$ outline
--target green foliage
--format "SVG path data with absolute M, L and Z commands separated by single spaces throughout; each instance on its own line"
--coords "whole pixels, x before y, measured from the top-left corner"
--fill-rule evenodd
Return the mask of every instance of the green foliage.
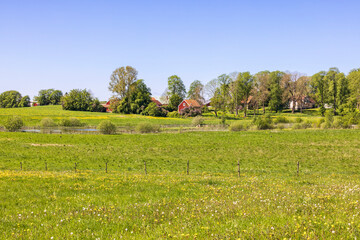
M 69 117 L 71 118 L 63 119 L 61 120 L 59 124 L 59 126 L 68 127 L 80 127 L 85 125 L 79 121 L 81 120 L 78 120 L 80 119 L 73 117 Z
M 178 109 L 179 104 L 183 101 L 183 97 L 182 99 L 178 94 L 172 94 L 169 100 L 168 110 L 169 108 L 172 111 L 177 111 Z
M 177 76 L 177 75 L 173 75 L 168 78 L 168 89 L 170 97 L 176 94 L 179 98 L 184 99 L 186 94 L 186 89 L 184 84 L 180 77 Z
M 106 112 L 106 108 L 102 105 L 101 105 L 100 101 L 96 98 L 96 100 L 95 98 L 89 108 L 90 112 Z
M 137 75 L 138 73 L 136 69 L 130 66 L 125 66 L 127 67 L 121 67 L 114 70 L 110 78 L 109 89 L 112 92 L 121 99 L 127 97 L 129 98 L 132 86 L 136 81 L 137 79 Z
M 302 123 L 303 121 L 303 119 L 299 117 L 295 119 L 295 122 L 298 123 Z
M 43 128 L 53 127 L 56 126 L 55 121 L 54 123 L 53 119 L 49 118 L 43 118 L 40 122 L 40 126 Z
M 274 119 L 274 123 L 278 124 L 279 123 L 289 123 L 289 121 L 286 117 L 282 116 L 278 116 Z
M 242 131 L 247 130 L 249 126 L 241 121 L 235 121 L 231 123 L 229 127 L 229 130 L 232 131 Z
M 71 93 L 66 93 L 62 99 L 62 106 L 64 110 L 81 111 L 93 111 L 97 110 L 102 111 L 104 109 L 99 106 L 99 102 L 98 100 L 93 98 L 90 92 L 85 89 L 83 90 L 78 89 L 74 89 L 69 92 Z
M 29 107 L 30 105 L 30 97 L 27 95 L 23 97 L 22 98 L 18 106 L 19 107 Z
M 332 111 L 327 111 L 325 115 L 324 129 L 325 128 L 331 128 L 333 125 L 334 119 L 334 115 Z
M 260 117 L 254 118 L 253 122 L 254 124 L 259 130 L 272 129 L 273 127 L 272 123 L 273 123 L 270 115 L 267 114 Z
M 160 127 L 157 125 L 152 124 L 147 122 L 142 122 L 144 123 L 139 123 L 136 127 L 136 129 L 135 127 L 136 132 L 141 133 L 153 133 L 158 132 L 160 131 Z
M 142 114 L 148 116 L 162 117 L 166 117 L 167 115 L 167 111 L 162 108 L 157 106 L 156 103 L 152 102 L 151 102 L 143 112 Z
M 21 117 L 17 116 L 10 116 L 12 117 L 8 117 L 4 123 L 4 126 L 6 130 L 10 132 L 14 132 L 20 129 L 24 126 L 24 123 Z
M 150 94 L 151 96 L 150 88 L 148 88 L 142 79 L 137 80 L 137 81 L 130 85 L 130 89 L 127 94 L 126 96 L 125 96 L 121 99 L 113 99 L 115 100 L 110 102 L 112 102 L 112 106 L 110 107 L 115 110 L 113 112 L 117 113 L 130 114 L 141 114 L 151 102 L 151 99 Z
M 25 105 L 26 103 L 27 98 L 23 99 L 20 93 L 12 90 L 13 91 L 6 91 L 0 94 L 0 108 L 10 108 L 23 107 L 27 107 L 30 105 Z
M 197 116 L 193 118 L 192 121 L 192 125 L 195 126 L 200 126 L 204 125 L 205 120 L 204 118 L 200 116 Z
M 167 117 L 172 118 L 179 118 L 180 116 L 178 112 L 176 111 L 172 111 L 174 112 L 169 112 L 167 113 Z
M 284 73 L 279 71 L 273 71 L 275 72 L 271 72 L 269 76 L 270 86 L 270 92 L 269 99 L 270 97 L 269 106 L 271 111 L 273 111 L 280 112 L 283 108 L 283 104 L 282 99 L 283 91 L 280 85 L 282 79 L 284 75 Z
M 34 99 L 36 101 L 41 105 L 57 105 L 61 103 L 61 99 L 63 95 L 63 94 L 60 90 L 50 89 L 39 90 L 38 96 L 35 96 Z
M 298 122 L 294 124 L 292 128 L 295 129 L 305 129 L 310 128 L 312 127 L 312 123 L 309 121 L 300 121 L 302 122 Z
M 112 122 L 108 120 L 105 120 L 101 122 L 100 123 L 97 127 L 98 130 L 103 134 L 115 134 L 116 132 L 116 127 Z

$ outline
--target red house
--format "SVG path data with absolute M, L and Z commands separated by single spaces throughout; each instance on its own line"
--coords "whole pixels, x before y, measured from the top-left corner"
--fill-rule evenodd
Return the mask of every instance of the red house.
M 201 108 L 201 105 L 195 100 L 184 100 L 179 104 L 178 109 L 179 114 L 183 109 L 185 109 L 190 107 L 197 108 Z
M 106 112 L 112 112 L 112 109 L 108 108 L 110 107 L 110 102 L 109 100 L 106 104 L 102 104 L 102 106 L 106 108 Z

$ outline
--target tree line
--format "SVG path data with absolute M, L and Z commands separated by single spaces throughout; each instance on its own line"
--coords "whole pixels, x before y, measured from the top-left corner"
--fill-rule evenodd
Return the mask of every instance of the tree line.
M 331 68 L 327 71 L 321 71 L 311 76 L 296 72 L 268 71 L 261 71 L 255 74 L 248 72 L 235 72 L 228 74 L 223 74 L 205 84 L 198 80 L 193 81 L 187 91 L 182 79 L 176 75 L 168 77 L 167 86 L 160 99 L 164 106 L 160 107 L 151 101 L 151 89 L 146 85 L 144 80 L 137 78 L 138 73 L 136 69 L 130 66 L 116 68 L 110 76 L 109 89 L 113 94 L 110 107 L 115 113 L 138 114 L 157 116 L 165 116 L 170 112 L 176 112 L 178 106 L 185 98 L 195 100 L 204 105 L 207 99 L 217 117 L 219 110 L 223 113 L 228 112 L 238 115 L 241 109 L 246 117 L 248 109 L 253 109 L 255 114 L 260 108 L 264 114 L 267 108 L 271 111 L 279 112 L 290 105 L 294 114 L 297 105 L 301 112 L 308 96 L 314 100 L 322 115 L 324 115 L 326 108 L 332 108 L 334 115 L 354 111 L 360 108 L 360 69 L 355 69 L 346 75 L 337 68 Z M 106 110 L 100 103 L 88 90 L 74 89 L 64 95 L 60 90 L 49 89 L 40 90 L 38 96 L 33 98 L 41 105 L 62 104 L 64 110 L 95 111 L 101 112 Z M 30 100 L 28 96 L 22 97 L 18 91 L 6 91 L 0 95 L 0 107 L 22 107 L 29 106 Z

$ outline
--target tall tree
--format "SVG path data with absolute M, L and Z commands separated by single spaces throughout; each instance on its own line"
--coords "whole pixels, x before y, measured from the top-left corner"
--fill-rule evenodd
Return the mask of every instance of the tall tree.
M 337 92 L 336 101 L 337 102 L 339 111 L 342 112 L 346 106 L 346 105 L 348 102 L 350 95 L 349 82 L 344 73 L 340 73 L 336 75 Z
M 220 85 L 218 79 L 214 79 L 210 81 L 205 85 L 205 92 L 207 96 L 207 99 L 209 99 L 211 103 L 211 106 L 214 110 L 215 115 L 217 118 L 217 112 L 221 107 L 221 100 Z
M 251 91 L 253 87 L 254 78 L 253 77 L 250 73 L 251 72 L 242 72 L 244 73 L 240 73 L 237 78 L 237 81 L 239 81 L 240 89 L 241 94 L 240 95 L 242 98 L 243 105 L 244 111 L 244 117 L 248 116 L 247 115 L 248 101 Z
M 281 83 L 283 76 L 284 78 L 284 73 L 280 71 L 274 71 L 269 74 L 270 87 L 270 99 L 269 104 L 270 110 L 275 111 L 277 112 L 282 110 L 283 108 L 283 103 L 282 98 L 283 94 L 283 90 L 281 87 Z
M 270 72 L 268 71 L 262 71 L 254 75 L 254 94 L 252 95 L 256 96 L 257 101 L 262 105 L 263 109 L 263 114 L 265 114 L 265 106 L 269 99 L 270 93 Z
M 121 99 L 125 97 L 129 97 L 131 90 L 131 86 L 136 82 L 138 73 L 135 68 L 134 68 L 130 66 L 125 66 L 127 67 L 121 67 L 114 70 L 110 78 L 109 89 L 109 90 L 115 94 Z
M 204 85 L 198 80 L 194 80 L 190 85 L 190 86 L 187 97 L 190 99 L 196 100 L 197 101 L 201 104 L 203 104 L 205 102 L 204 95 Z
M 298 98 L 297 96 L 299 107 L 300 105 L 300 111 L 302 114 L 303 110 L 304 101 L 309 94 L 309 86 L 310 78 L 306 76 L 303 76 L 299 78 L 297 82 L 297 88 Z
M 24 107 L 22 101 L 23 97 L 21 95 L 18 91 L 10 90 L 12 91 L 6 91 L 0 94 L 0 108 L 11 108 Z M 24 96 L 27 97 L 28 99 L 28 96 Z
M 168 78 L 168 83 L 169 97 L 170 97 L 175 94 L 176 94 L 182 99 L 184 99 L 186 94 L 186 89 L 184 84 L 180 77 L 177 76 L 177 75 L 173 75 Z
M 303 94 L 305 87 L 306 86 L 301 86 L 307 83 L 304 80 L 303 75 L 297 72 L 288 72 L 286 73 L 285 73 L 283 78 L 282 81 L 284 92 L 284 100 L 289 101 L 292 108 L 292 113 L 296 112 L 295 111 L 296 104 L 301 102 L 302 98 L 305 97 Z
M 312 76 L 311 79 L 310 88 L 313 96 L 316 101 L 320 106 L 320 111 L 322 116 L 324 116 L 325 112 L 325 104 L 327 101 L 328 96 L 328 92 L 329 86 L 328 88 L 328 83 L 325 78 L 326 72 L 324 71 L 320 71 Z
M 329 89 L 328 88 L 329 95 L 329 99 L 328 97 L 329 102 L 328 103 L 332 105 L 333 109 L 334 115 L 336 115 L 337 103 L 337 96 L 338 92 L 337 79 L 336 79 L 338 74 L 340 73 L 338 68 L 330 68 L 328 72 L 326 73 L 325 77 L 325 81 L 329 82 L 328 83 Z
M 350 98 L 351 96 L 350 102 L 353 102 L 360 111 L 360 68 L 356 69 L 354 69 L 347 75 L 347 79 L 349 80 Z
M 227 105 L 228 105 L 229 97 L 230 96 L 229 92 L 230 84 L 231 80 L 229 76 L 225 74 L 221 74 L 223 75 L 218 76 L 217 81 L 218 79 L 220 91 L 221 96 L 221 100 L 222 104 L 221 103 L 221 108 L 223 112 L 224 113 L 225 113 Z

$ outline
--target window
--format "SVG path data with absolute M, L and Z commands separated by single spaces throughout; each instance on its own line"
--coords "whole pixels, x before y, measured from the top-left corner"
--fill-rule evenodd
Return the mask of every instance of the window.
M 186 105 L 184 102 L 183 104 L 184 108 Z

